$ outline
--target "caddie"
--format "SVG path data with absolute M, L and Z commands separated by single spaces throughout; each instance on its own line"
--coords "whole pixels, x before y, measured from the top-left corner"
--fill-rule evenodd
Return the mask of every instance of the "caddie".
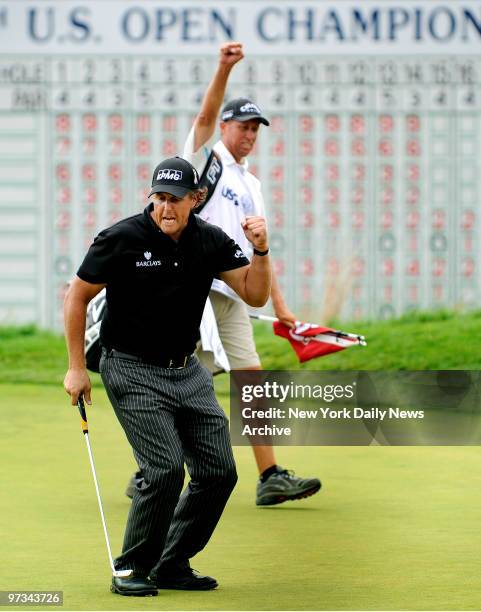
M 247 304 L 260 307 L 268 300 L 272 273 L 268 256 L 255 255 L 250 262 L 237 244 L 219 228 L 197 217 L 193 212 L 205 196 L 196 169 L 186 160 L 176 157 L 161 162 L 154 170 L 149 204 L 142 213 L 126 218 L 99 233 L 90 247 L 68 291 L 65 301 L 65 328 L 70 364 L 63 384 L 74 406 L 81 394 L 90 405 L 91 386 L 85 363 L 84 340 L 87 304 L 105 287 L 106 307 L 101 326 L 102 353 L 100 370 L 107 393 L 143 474 L 142 486 L 135 490 L 125 532 L 122 553 L 115 561 L 115 570 L 134 569 L 130 578 L 113 577 L 111 591 L 123 595 L 153 595 L 160 589 L 208 590 L 218 586 L 215 578 L 199 575 L 191 569 L 189 560 L 205 547 L 215 528 L 237 479 L 226 417 L 215 399 L 211 375 L 193 355 L 199 335 L 199 325 L 213 278 L 221 279 Z M 255 250 L 264 253 L 269 249 L 265 220 L 260 215 L 249 215 L 242 220 L 242 232 Z M 182 495 L 185 462 L 191 480 Z
M 230 100 L 223 107 L 220 117 L 220 140 L 213 142 L 213 137 L 219 112 L 222 105 L 229 76 L 233 66 L 243 58 L 243 46 L 236 41 L 221 45 L 218 66 L 207 88 L 198 114 L 186 141 L 183 155 L 196 167 L 209 191 L 209 199 L 199 212 L 201 218 L 220 227 L 239 244 L 249 259 L 263 257 L 268 258 L 268 249 L 261 251 L 243 237 L 239 223 L 245 216 L 254 215 L 265 217 L 264 200 L 259 180 L 250 172 L 247 157 L 253 149 L 262 126 L 269 127 L 269 122 L 255 102 L 243 97 Z M 232 370 L 261 370 L 261 363 L 255 344 L 252 327 L 246 306 L 228 284 L 220 278 L 214 280 L 209 297 L 214 311 L 220 338 Z M 261 445 L 252 445 L 259 473 L 256 491 L 256 504 L 260 506 L 271 505 L 307 497 L 319 491 L 321 484 L 317 477 L 302 478 L 277 464 L 273 446 L 269 444 Z M 297 318 L 288 307 L 274 273 L 272 273 L 271 299 L 274 311 L 279 320 L 292 327 Z M 201 351 L 197 353 L 201 362 L 212 370 L 216 369 L 211 352 Z

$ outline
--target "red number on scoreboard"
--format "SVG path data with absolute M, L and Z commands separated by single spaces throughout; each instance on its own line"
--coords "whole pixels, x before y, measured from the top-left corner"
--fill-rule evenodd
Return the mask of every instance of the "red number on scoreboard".
M 285 153 L 285 143 L 284 139 L 280 138 L 273 143 L 271 150 L 273 156 L 283 156 Z
M 284 179 L 284 167 L 278 165 L 271 168 L 270 176 L 272 180 L 279 181 L 283 181 Z
M 82 118 L 82 125 L 84 130 L 90 132 L 95 131 L 97 128 L 97 119 L 95 115 L 93 114 L 85 114 Z
M 381 172 L 382 180 L 388 182 L 392 182 L 393 180 L 394 174 L 394 170 L 392 165 L 390 164 L 382 164 L 381 168 Z
M 440 277 L 444 275 L 446 267 L 446 260 L 441 258 L 436 258 L 433 260 L 432 269 L 432 275 L 435 277 Z
M 408 262 L 406 270 L 406 274 L 409 276 L 419 276 L 420 272 L 420 263 L 418 259 L 413 259 Z
M 446 215 L 445 211 L 441 210 L 434 210 L 432 214 L 432 225 L 434 229 L 442 229 L 445 227 L 446 221 Z
M 382 264 L 382 275 L 385 276 L 392 276 L 394 273 L 395 268 L 394 261 L 391 257 L 386 258 L 388 259 L 383 259 Z
M 304 229 L 309 229 L 310 227 L 311 229 L 314 224 L 314 215 L 310 212 L 304 212 L 302 216 L 302 225 Z
M 284 227 L 284 217 L 283 213 L 279 211 L 275 211 L 274 213 L 273 220 L 274 227 L 278 229 Z
M 281 187 L 273 187 L 271 191 L 271 196 L 273 203 L 278 205 L 284 203 L 284 189 Z
M 70 116 L 66 114 L 56 115 L 55 126 L 56 124 L 56 130 L 63 133 L 69 131 L 71 127 L 71 123 Z
M 97 192 L 96 188 L 92 187 L 89 187 L 84 190 L 84 201 L 88 204 L 95 204 L 97 201 Z
M 393 225 L 393 215 L 391 211 L 386 211 L 382 213 L 381 218 L 381 225 L 383 229 L 388 230 L 386 229 L 391 229 Z
M 357 230 L 361 229 L 364 225 L 364 213 L 363 213 L 359 211 L 355 211 L 352 215 L 352 223 L 353 227 Z
M 406 125 L 408 132 L 419 132 L 420 128 L 420 117 L 417 115 L 408 115 L 406 119 Z
M 462 266 L 462 272 L 463 276 L 468 277 L 472 277 L 475 271 L 475 264 L 474 260 L 470 257 L 463 259 Z
M 411 205 L 415 205 L 418 204 L 420 196 L 420 192 L 418 187 L 416 186 L 411 186 L 407 189 L 406 194 L 406 199 L 407 203 Z
M 329 212 L 327 216 L 327 223 L 328 227 L 332 229 L 336 229 L 339 227 L 340 223 L 340 217 L 338 213 L 336 212 Z
M 56 142 L 56 148 L 57 152 L 59 155 L 63 155 L 69 153 L 71 145 L 71 140 L 68 138 L 59 138 Z
M 378 150 L 380 155 L 384 157 L 387 156 L 392 156 L 393 154 L 393 145 L 391 140 L 389 139 L 381 139 L 378 144 Z
M 70 170 L 68 165 L 66 164 L 58 164 L 56 167 L 56 176 L 57 180 L 62 181 L 66 181 L 70 179 Z
M 418 157 L 421 153 L 421 148 L 419 140 L 415 139 L 410 139 L 407 143 L 406 147 L 407 153 L 409 156 Z
M 418 181 L 420 176 L 420 169 L 418 165 L 414 164 L 409 164 L 407 168 L 407 174 L 408 180 L 413 181 Z
M 57 217 L 56 224 L 58 228 L 64 230 L 70 227 L 70 213 L 64 211 L 59 213 Z
M 120 165 L 118 164 L 110 164 L 108 168 L 108 175 L 109 179 L 113 181 L 117 181 L 122 179 L 122 169 Z
M 303 186 L 301 190 L 302 196 L 302 200 L 303 204 L 310 205 L 312 204 L 313 200 L 313 191 L 310 187 L 304 186 Z
M 92 164 L 84 164 L 82 168 L 82 179 L 85 181 L 91 181 L 96 180 L 96 169 L 94 165 Z
M 121 203 L 122 199 L 122 190 L 120 187 L 116 186 L 111 188 L 110 193 L 110 200 L 113 204 L 117 205 Z
M 472 210 L 467 210 L 463 212 L 461 219 L 461 226 L 463 230 L 472 230 L 475 224 L 475 212 Z
M 301 263 L 301 271 L 303 276 L 312 276 L 312 275 L 314 271 L 314 264 L 311 258 L 304 258 Z
M 149 115 L 142 114 L 137 116 L 136 121 L 136 128 L 137 132 L 150 132 L 151 126 L 151 120 L 150 115 Z
M 392 132 L 392 131 L 394 127 L 394 120 L 392 116 L 384 114 L 379 117 L 379 127 L 381 131 L 381 132 L 385 133 Z
M 137 178 L 142 181 L 147 181 L 150 177 L 150 167 L 146 164 L 139 164 L 137 167 Z
M 394 192 L 392 188 L 388 186 L 385 187 L 385 188 L 381 190 L 380 194 L 381 198 L 381 202 L 385 205 L 389 205 L 392 204 L 394 197 Z
M 150 139 L 143 137 L 144 138 L 139 138 L 136 143 L 136 153 L 143 156 L 146 155 L 150 155 L 151 151 L 151 144 Z
M 363 116 L 359 115 L 353 115 L 350 120 L 350 131 L 357 134 L 366 132 L 365 131 L 365 120 Z
M 339 202 L 339 190 L 337 187 L 331 186 L 327 189 L 326 196 L 327 202 L 330 204 L 338 204 Z
M 280 116 L 275 116 L 270 119 L 270 130 L 275 133 L 283 133 L 285 130 L 285 125 L 284 118 Z
M 88 211 L 90 212 L 87 212 L 84 218 L 84 227 L 86 227 L 91 228 L 95 226 L 96 218 L 95 213 L 92 211 Z
M 325 121 L 325 125 L 326 131 L 331 133 L 338 132 L 340 129 L 340 119 L 338 115 L 333 115 L 331 114 L 326 116 Z
M 334 156 L 338 156 L 340 151 L 340 149 L 339 142 L 335 139 L 332 139 L 332 138 L 325 141 L 324 149 L 326 156 L 332 157 Z
M 85 138 L 83 141 L 83 146 L 82 146 L 84 154 L 89 155 L 94 154 L 96 149 L 96 140 L 92 138 Z
M 123 117 L 118 114 L 114 114 L 109 116 L 108 121 L 108 125 L 110 130 L 113 131 L 118 131 L 122 130 L 123 126 Z
M 353 140 L 351 144 L 351 154 L 354 156 L 364 156 L 366 152 L 365 149 L 365 143 L 364 139 L 359 138 L 354 140 Z
M 177 117 L 174 115 L 166 115 L 163 119 L 162 125 L 163 127 L 163 131 L 168 132 L 176 132 L 177 130 Z
M 300 151 L 302 155 L 307 156 L 312 156 L 314 153 L 314 148 L 313 141 L 309 139 L 305 139 L 301 141 L 300 146 Z
M 57 201 L 61 204 L 63 205 L 71 203 L 71 189 L 68 187 L 62 187 L 58 190 L 57 195 Z
M 122 153 L 124 145 L 123 140 L 122 138 L 112 138 L 110 141 L 110 153 L 113 155 L 118 155 Z
M 300 130 L 305 133 L 312 133 L 314 130 L 314 120 L 312 116 L 306 115 L 302 115 L 304 116 L 299 117 L 299 122 Z
M 419 226 L 420 216 L 418 211 L 410 211 L 406 216 L 406 226 L 410 229 L 415 229 Z
M 301 180 L 306 181 L 310 181 L 313 179 L 314 175 L 314 170 L 312 165 L 310 164 L 305 164 L 302 166 L 301 173 Z
M 339 178 L 339 166 L 336 164 L 330 164 L 326 166 L 326 177 L 328 181 L 337 181 Z
M 358 187 L 353 190 L 351 200 L 353 204 L 358 205 L 362 204 L 364 197 L 364 191 L 365 190 L 360 187 Z
M 355 165 L 354 163 L 352 170 L 353 180 L 357 181 L 361 181 L 365 179 L 365 165 L 360 163 L 356 163 Z

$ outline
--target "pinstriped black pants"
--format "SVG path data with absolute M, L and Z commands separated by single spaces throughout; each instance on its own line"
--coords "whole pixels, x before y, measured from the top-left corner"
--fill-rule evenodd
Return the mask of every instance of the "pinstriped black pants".
M 180 369 L 169 369 L 110 356 L 103 355 L 100 367 L 102 377 L 107 393 L 134 453 L 135 458 L 144 476 L 143 486 L 134 494 L 125 532 L 122 553 L 115 561 L 115 569 L 131 569 L 151 576 L 189 566 L 189 559 L 204 548 L 212 534 L 237 480 L 236 470 L 229 435 L 227 418 L 216 401 L 211 375 L 194 356 L 190 358 L 187 367 Z M 182 494 L 185 463 L 191 480 Z

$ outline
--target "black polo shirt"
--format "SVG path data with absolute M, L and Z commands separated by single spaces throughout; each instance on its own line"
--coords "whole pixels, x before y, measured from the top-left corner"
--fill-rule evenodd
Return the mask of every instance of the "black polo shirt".
M 144 357 L 157 359 L 192 353 L 199 337 L 199 328 L 205 303 L 213 278 L 223 272 L 250 264 L 239 246 L 218 227 L 205 222 L 192 213 L 178 243 L 162 232 L 150 215 L 154 207 L 151 203 L 142 213 L 125 219 L 99 233 L 86 255 L 77 273 L 82 280 L 95 284 L 106 284 L 107 307 L 102 321 L 100 339 L 104 346 Z

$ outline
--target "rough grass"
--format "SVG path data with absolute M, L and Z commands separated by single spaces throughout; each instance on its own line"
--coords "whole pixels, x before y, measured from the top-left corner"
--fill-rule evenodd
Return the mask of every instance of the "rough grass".
M 353 347 L 347 350 L 301 364 L 287 341 L 274 335 L 270 323 L 255 322 L 256 343 L 265 369 L 349 370 L 354 369 L 377 370 L 470 369 L 478 369 L 481 362 L 481 343 L 475 341 L 481 334 L 481 311 L 464 314 L 441 311 L 433 314 L 420 313 L 407 315 L 397 320 L 370 322 L 342 323 L 341 329 L 365 335 L 368 343 L 367 347 Z M 65 343 L 62 336 L 39 330 L 32 326 L 0 328 L 0 382 L 18 383 L 61 384 L 67 365 Z M 95 374 L 92 378 L 94 385 L 101 384 Z

